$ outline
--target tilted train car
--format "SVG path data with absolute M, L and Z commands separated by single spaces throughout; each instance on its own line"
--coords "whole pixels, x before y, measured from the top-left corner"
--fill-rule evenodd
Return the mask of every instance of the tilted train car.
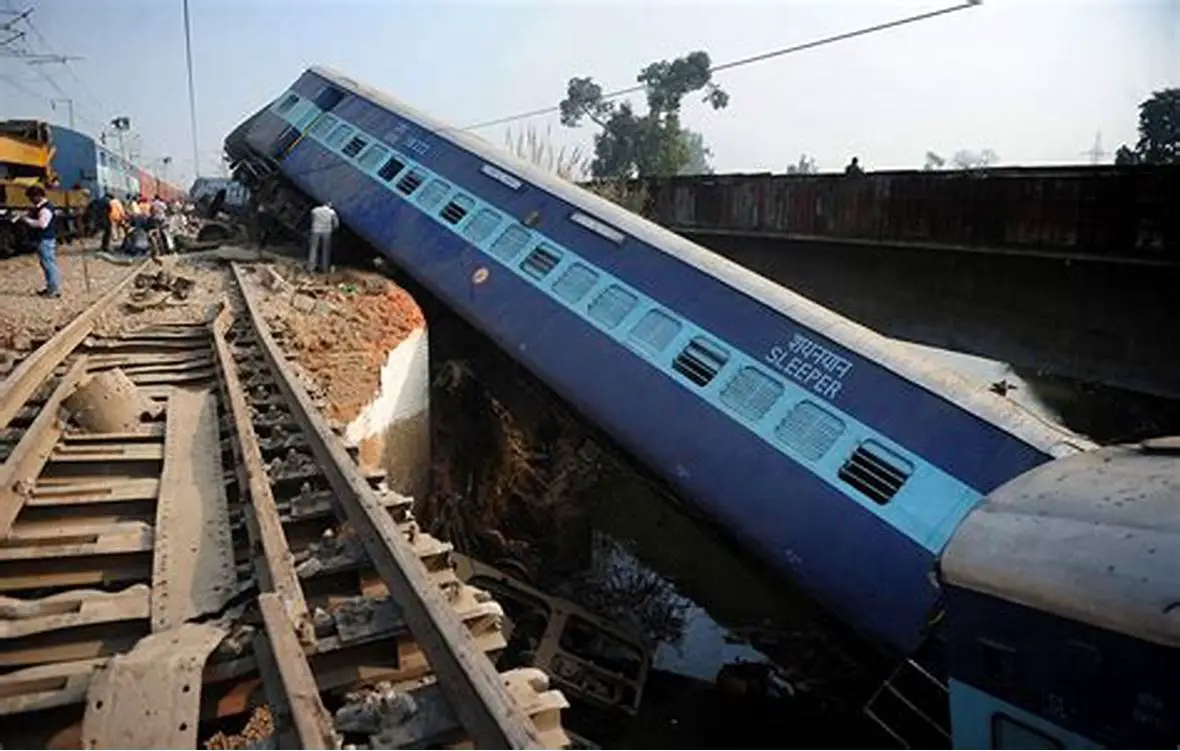
M 938 575 L 939 557 L 961 523 L 990 493 L 1019 475 L 1090 447 L 1085 441 L 1033 418 L 1014 405 L 902 353 L 888 341 L 675 235 L 330 70 L 313 67 L 275 101 L 232 132 L 225 142 L 238 180 L 303 207 L 311 200 L 332 202 L 346 225 L 472 323 L 776 571 L 796 581 L 860 632 L 898 653 L 912 654 L 938 625 L 944 591 Z

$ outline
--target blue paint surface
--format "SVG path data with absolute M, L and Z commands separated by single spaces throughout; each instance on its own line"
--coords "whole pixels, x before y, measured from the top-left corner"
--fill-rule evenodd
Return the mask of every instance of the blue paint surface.
M 392 112 L 349 94 L 323 118 L 312 100 L 323 92 L 323 80 L 308 72 L 293 89 L 251 120 L 245 137 L 252 150 L 281 158 L 281 170 L 301 191 L 334 204 L 344 221 L 506 350 L 755 552 L 804 585 L 856 628 L 905 652 L 915 647 L 938 594 L 930 576 L 936 555 L 982 492 L 1048 458 L 1014 437 L 682 262 L 628 237 L 607 237 L 572 221 L 579 207 L 510 175 L 487 171 L 490 164 Z M 878 502 L 845 479 L 853 453 L 892 463 L 899 486 L 888 502 Z M 843 378 L 804 384 L 788 376 L 802 371 L 788 347 L 798 334 L 846 366 Z M 717 370 L 703 386 L 688 376 L 708 361 Z M 421 180 L 407 197 L 395 187 L 411 172 Z M 518 222 L 535 211 L 541 221 L 531 229 Z M 685 352 L 696 354 L 697 364 L 684 366 Z
M 1104 747 L 1085 737 L 1057 726 L 1025 710 L 991 696 L 963 682 L 952 679 L 948 683 L 952 726 L 952 744 L 954 748 L 967 749 L 1012 748 L 1046 748 L 1099 749 Z

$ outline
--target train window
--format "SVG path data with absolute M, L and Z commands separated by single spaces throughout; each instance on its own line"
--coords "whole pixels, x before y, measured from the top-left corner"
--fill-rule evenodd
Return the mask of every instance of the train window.
M 553 285 L 554 294 L 561 299 L 570 304 L 576 304 L 586 295 L 595 284 L 599 277 L 597 273 L 581 263 L 573 263 Z
M 392 156 L 381 168 L 378 173 L 381 178 L 387 181 L 392 181 L 405 167 L 404 163 L 395 156 Z
M 437 207 L 451 190 L 451 186 L 443 180 L 435 179 L 428 184 L 418 195 L 416 200 L 425 210 L 430 211 Z
M 729 358 L 729 353 L 718 345 L 703 337 L 695 337 L 676 357 L 673 362 L 673 368 L 698 386 L 704 386 L 711 382 Z
M 531 277 L 538 280 L 547 275 L 560 261 L 562 256 L 561 252 L 545 243 L 541 243 L 522 261 L 520 268 Z
M 490 249 L 490 253 L 495 257 L 504 262 L 509 262 L 515 259 L 529 242 L 532 234 L 519 225 L 511 225 L 497 239 Z
M 475 215 L 463 230 L 464 236 L 473 243 L 479 244 L 486 240 L 499 225 L 502 219 L 500 214 L 489 209 L 484 209 Z
M 456 224 L 464 218 L 474 207 L 474 200 L 467 196 L 462 194 L 457 194 L 451 201 L 446 204 L 440 213 L 441 218 L 449 224 Z
M 642 349 L 653 355 L 661 353 L 679 333 L 682 327 L 681 323 L 669 315 L 659 310 L 651 310 L 643 316 L 630 332 L 630 340 Z
M 368 140 L 358 135 L 352 138 L 343 149 L 344 156 L 352 158 L 357 156 L 368 143 Z
M 637 296 L 617 285 L 610 285 L 588 306 L 587 312 L 591 317 L 609 328 L 614 328 L 634 309 L 638 301 Z
M 740 415 L 754 421 L 760 420 L 784 392 L 784 386 L 778 381 L 763 373 L 756 368 L 747 366 L 738 371 L 725 386 L 720 395 L 721 402 Z
M 331 148 L 339 148 L 346 141 L 353 130 L 351 126 L 345 123 L 341 123 L 335 128 L 325 140 L 326 145 Z
M 338 119 L 330 115 L 323 115 L 314 125 L 309 132 L 314 136 L 321 139 L 326 139 L 329 133 L 335 128 L 338 123 Z
M 313 103 L 320 109 L 324 111 L 330 110 L 336 106 L 344 97 L 344 93 L 340 90 L 327 84 L 316 96 Z
M 776 438 L 785 445 L 810 460 L 817 460 L 825 454 L 844 431 L 845 427 L 843 420 L 811 401 L 804 400 L 794 405 L 777 427 L 775 431 Z
M 408 197 L 412 193 L 425 181 L 425 174 L 415 169 L 411 169 L 395 185 L 396 189 Z
M 371 170 L 381 163 L 389 153 L 388 149 L 378 144 L 372 144 L 358 159 L 358 165 L 366 170 Z
M 1018 721 L 1002 713 L 992 715 L 992 742 L 991 747 L 995 749 L 1061 749 L 1065 747 L 1060 741 L 1024 723 Z
M 291 110 L 299 101 L 298 95 L 291 93 L 286 96 L 279 104 L 276 110 L 278 114 L 285 114 Z
M 874 440 L 866 440 L 858 446 L 838 472 L 839 478 L 877 503 L 883 505 L 889 502 L 897 493 L 913 471 L 912 465 Z

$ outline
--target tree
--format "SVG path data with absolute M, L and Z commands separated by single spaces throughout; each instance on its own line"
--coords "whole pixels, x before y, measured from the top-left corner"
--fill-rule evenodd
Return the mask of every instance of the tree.
M 805 154 L 801 154 L 798 162 L 787 166 L 786 171 L 787 174 L 816 174 L 818 170 L 815 159 Z
M 933 170 L 942 169 L 946 163 L 945 159 L 935 152 L 931 151 L 927 151 L 925 157 L 924 169 L 928 171 Z
M 1139 105 L 1139 138 L 1133 150 L 1123 144 L 1116 153 L 1115 164 L 1180 164 L 1180 88 L 1172 88 L 1155 92 Z
M 616 104 L 605 99 L 602 88 L 589 77 L 569 79 L 566 97 L 560 104 L 561 122 L 568 127 L 578 127 L 585 117 L 603 129 L 594 138 L 595 158 L 591 165 L 591 172 L 595 178 L 623 178 L 680 174 L 691 166 L 707 168 L 708 151 L 704 146 L 703 137 L 681 127 L 679 114 L 683 98 L 695 92 L 704 92 L 703 101 L 716 109 L 727 107 L 729 96 L 711 80 L 710 59 L 706 52 L 696 51 L 675 60 L 654 62 L 643 69 L 637 77 L 646 95 L 648 112 L 639 116 L 628 101 Z
M 1115 165 L 1132 165 L 1140 163 L 1139 157 L 1135 150 L 1129 148 L 1125 145 L 1121 145 L 1115 154 Z
M 709 163 L 713 152 L 705 145 L 703 135 L 686 128 L 682 132 L 681 137 L 688 154 L 689 160 L 676 174 L 681 175 L 697 175 L 712 174 L 713 170 Z
M 994 165 L 999 159 L 998 155 L 992 149 L 986 148 L 978 152 L 966 149 L 962 149 L 956 152 L 951 158 L 951 162 L 954 167 L 961 170 L 980 169 Z

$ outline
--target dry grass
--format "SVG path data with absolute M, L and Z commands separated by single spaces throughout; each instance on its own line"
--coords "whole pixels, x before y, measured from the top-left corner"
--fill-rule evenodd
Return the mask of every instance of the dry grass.
M 625 179 L 591 179 L 590 167 L 593 158 L 578 147 L 566 147 L 554 148 L 551 127 L 542 136 L 532 125 L 514 135 L 510 129 L 506 134 L 505 147 L 519 158 L 562 179 L 578 184 L 596 194 L 636 214 L 644 215 L 648 199 L 648 193 L 645 186 Z

